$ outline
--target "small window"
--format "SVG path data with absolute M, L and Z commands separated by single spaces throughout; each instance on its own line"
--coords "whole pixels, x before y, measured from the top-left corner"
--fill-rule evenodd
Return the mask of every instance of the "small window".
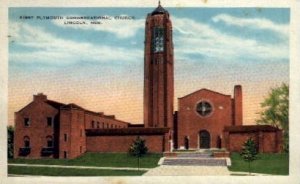
M 67 158 L 67 153 L 68 152 L 64 151 L 64 158 Z
M 67 139 L 67 134 L 64 134 L 64 140 L 66 143 Z
M 95 122 L 93 120 L 91 123 L 91 127 L 94 128 L 95 126 Z
M 29 148 L 30 146 L 30 138 L 27 136 L 25 136 L 24 139 L 24 146 L 25 148 Z
M 100 125 L 98 121 L 97 124 L 97 128 L 100 128 Z
M 47 138 L 47 146 L 48 148 L 52 148 L 53 146 L 53 140 L 52 136 L 47 136 L 46 140 Z
M 47 126 L 52 126 L 52 117 L 47 117 Z
M 30 126 L 30 122 L 29 118 L 24 118 L 24 126 L 29 127 Z
M 111 124 L 111 128 L 113 128 L 113 124 Z
M 80 146 L 80 153 L 82 153 L 82 146 Z

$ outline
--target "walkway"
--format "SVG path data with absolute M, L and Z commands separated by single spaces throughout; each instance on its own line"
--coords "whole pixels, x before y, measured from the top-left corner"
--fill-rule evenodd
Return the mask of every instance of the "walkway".
M 227 167 L 221 166 L 175 166 L 163 165 L 156 168 L 152 169 L 144 174 L 144 176 L 201 176 L 205 175 L 206 176 L 225 175 L 230 175 L 230 173 Z
M 88 166 L 75 166 L 57 165 L 51 165 L 33 164 L 13 164 L 9 163 L 8 166 L 17 166 L 34 167 L 42 167 L 59 168 L 65 168 L 82 169 L 93 169 L 110 170 L 138 170 L 138 168 L 126 167 L 106 167 Z M 147 171 L 151 169 L 152 168 L 139 168 L 140 171 Z
M 228 162 L 226 158 L 212 158 L 211 153 L 197 152 L 193 152 L 189 153 L 177 153 L 176 157 L 165 157 L 160 162 L 162 166 L 152 169 L 144 174 L 146 176 L 201 176 L 206 175 L 204 176 L 226 175 L 230 175 L 230 172 L 227 167 Z

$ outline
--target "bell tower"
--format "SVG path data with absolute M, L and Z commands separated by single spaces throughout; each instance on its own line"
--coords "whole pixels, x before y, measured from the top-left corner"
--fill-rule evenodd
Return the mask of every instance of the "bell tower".
M 172 30 L 172 24 L 168 12 L 159 3 L 158 7 L 153 12 L 148 14 L 145 25 L 144 71 L 144 121 L 145 127 L 168 127 L 173 129 L 173 109 L 174 87 L 174 68 Z

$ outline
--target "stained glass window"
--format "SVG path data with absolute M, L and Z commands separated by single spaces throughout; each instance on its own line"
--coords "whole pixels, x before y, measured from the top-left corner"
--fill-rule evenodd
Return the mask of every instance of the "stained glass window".
M 200 101 L 202 102 L 198 103 L 197 108 L 198 109 L 196 109 L 198 113 L 202 116 L 206 116 L 210 114 L 212 112 L 212 108 L 211 104 L 205 101 Z

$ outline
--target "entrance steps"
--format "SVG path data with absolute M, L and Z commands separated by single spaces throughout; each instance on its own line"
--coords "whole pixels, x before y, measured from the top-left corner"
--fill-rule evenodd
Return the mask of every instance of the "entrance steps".
M 162 165 L 184 166 L 226 166 L 228 165 L 227 160 L 229 159 L 223 158 L 214 158 L 211 152 L 176 152 L 176 156 L 169 156 L 165 157 L 163 161 L 162 160 Z
M 227 166 L 226 161 L 226 159 L 214 158 L 200 158 L 202 159 L 196 158 L 165 158 L 162 164 L 163 165 L 171 165 L 188 166 Z
M 182 158 L 211 158 L 212 156 L 212 154 L 210 153 L 194 152 L 190 152 L 192 153 L 177 153 L 177 157 Z

